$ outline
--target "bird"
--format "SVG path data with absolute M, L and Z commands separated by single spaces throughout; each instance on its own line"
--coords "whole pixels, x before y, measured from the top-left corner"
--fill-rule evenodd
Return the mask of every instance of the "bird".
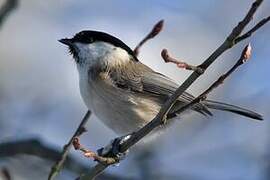
M 68 47 L 69 51 L 76 63 L 79 76 L 79 81 L 80 93 L 84 102 L 88 109 L 92 111 L 104 124 L 118 134 L 122 135 L 131 133 L 141 128 L 152 120 L 158 113 L 164 103 L 174 92 L 180 86 L 175 81 L 161 73 L 155 71 L 146 65 L 139 61 L 132 49 L 118 38 L 107 33 L 99 31 L 88 30 L 84 30 L 74 35 L 72 38 L 65 38 L 58 40 Z M 212 116 L 212 109 L 230 112 L 245 116 L 253 119 L 260 120 L 264 119 L 261 115 L 253 111 L 229 104 L 206 99 L 188 109 L 187 112 L 197 112 L 206 116 Z M 184 92 L 177 100 L 168 114 L 168 119 L 177 119 L 178 115 L 174 112 L 184 105 L 191 102 L 195 97 L 188 92 Z

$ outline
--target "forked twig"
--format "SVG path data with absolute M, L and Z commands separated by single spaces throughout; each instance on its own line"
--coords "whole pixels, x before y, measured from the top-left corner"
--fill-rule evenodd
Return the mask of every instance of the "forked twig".
M 269 16 L 265 18 L 260 21 L 252 28 L 247 32 L 235 39 L 235 43 L 239 43 L 238 42 L 243 40 L 249 37 L 256 31 L 261 27 L 266 24 L 266 23 L 270 21 L 270 16 Z

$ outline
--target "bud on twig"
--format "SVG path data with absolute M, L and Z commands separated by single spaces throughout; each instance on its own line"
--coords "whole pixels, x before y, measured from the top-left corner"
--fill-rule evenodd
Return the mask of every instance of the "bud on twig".
M 251 48 L 250 42 L 244 49 L 242 53 L 242 62 L 245 63 L 251 56 L 252 46 Z
M 182 69 L 197 71 L 198 69 L 198 67 L 196 66 L 190 65 L 185 62 L 180 61 L 170 56 L 167 49 L 163 49 L 161 53 L 161 55 L 163 59 L 165 62 L 166 63 L 172 63 L 176 64 L 178 68 L 184 68 Z
M 148 36 L 149 38 L 153 38 L 161 32 L 163 28 L 164 22 L 164 20 L 160 20 L 157 24 L 155 24 L 152 30 L 149 34 Z
M 153 38 L 161 32 L 163 28 L 164 22 L 164 20 L 160 20 L 157 24 L 155 24 L 153 28 L 149 34 L 145 37 L 144 38 L 135 48 L 134 51 L 133 49 L 135 55 L 138 56 L 139 52 L 139 50 L 143 44 L 147 42 L 149 40 Z

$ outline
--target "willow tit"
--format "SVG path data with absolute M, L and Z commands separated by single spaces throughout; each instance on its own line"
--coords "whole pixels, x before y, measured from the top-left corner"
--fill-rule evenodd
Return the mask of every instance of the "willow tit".
M 162 74 L 155 71 L 138 60 L 133 51 L 127 45 L 117 38 L 104 32 L 94 31 L 81 31 L 72 38 L 65 38 L 58 41 L 68 46 L 71 54 L 72 54 L 77 65 L 79 76 L 80 92 L 86 106 L 95 113 L 98 118 L 106 125 L 118 134 L 127 134 L 135 131 L 144 126 L 156 116 L 161 107 L 169 96 L 177 89 L 179 85 L 171 79 Z M 228 104 L 209 100 L 206 100 L 193 106 L 189 111 L 193 111 L 198 112 L 204 115 L 212 115 L 209 109 L 214 109 L 231 112 L 262 121 L 262 116 L 252 111 L 243 108 Z M 173 118 L 177 116 L 174 112 L 174 110 L 192 101 L 195 97 L 185 91 L 179 98 L 168 115 L 168 118 Z

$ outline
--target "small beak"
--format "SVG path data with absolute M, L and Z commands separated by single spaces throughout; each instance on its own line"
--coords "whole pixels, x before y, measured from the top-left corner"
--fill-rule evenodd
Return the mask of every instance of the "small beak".
M 63 44 L 67 45 L 68 46 L 72 46 L 73 44 L 73 43 L 72 39 L 65 38 L 63 39 L 57 40 Z

